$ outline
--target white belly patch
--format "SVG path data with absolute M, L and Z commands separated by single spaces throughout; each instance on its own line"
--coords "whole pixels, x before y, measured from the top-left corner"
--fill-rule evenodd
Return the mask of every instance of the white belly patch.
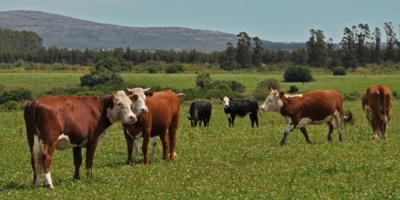
M 56 147 L 56 149 L 61 150 L 63 150 L 76 147 L 86 147 L 87 141 L 88 140 L 84 140 L 81 144 L 77 145 L 78 144 L 72 144 L 70 141 L 69 137 L 63 134 L 61 134 L 58 139 Z

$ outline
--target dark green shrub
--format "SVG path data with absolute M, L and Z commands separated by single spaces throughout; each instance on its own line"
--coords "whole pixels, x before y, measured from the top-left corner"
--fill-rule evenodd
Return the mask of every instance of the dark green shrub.
M 309 82 L 313 80 L 313 77 L 310 69 L 306 67 L 296 66 L 292 66 L 287 69 L 284 74 L 284 80 L 287 82 Z
M 258 100 L 264 100 L 271 89 L 278 89 L 278 91 L 281 87 L 280 84 L 278 80 L 271 78 L 269 78 L 257 83 L 257 86 L 254 92 L 253 93 L 254 98 Z
M 292 85 L 291 87 L 290 85 L 290 88 L 288 92 L 291 93 L 295 93 L 299 91 L 298 87 L 296 85 Z
M 173 63 L 175 64 L 171 64 L 167 66 L 165 72 L 170 74 L 171 73 L 172 73 L 184 72 L 184 69 L 181 63 Z
M 20 106 L 19 106 L 18 102 L 12 101 L 8 101 L 1 106 L 2 108 L 0 109 L 7 112 L 16 111 L 20 110 Z
M 343 67 L 335 67 L 333 70 L 333 75 L 336 76 L 343 76 L 347 74 L 345 73 L 347 73 L 345 68 Z
M 93 71 L 89 74 L 83 75 L 85 76 L 80 77 L 81 84 L 79 85 L 84 86 L 86 86 L 93 87 L 97 85 L 102 85 L 106 84 L 115 85 L 121 85 L 125 82 L 124 81 L 120 75 L 116 73 L 113 73 L 107 70 L 100 70 L 96 71 Z
M 5 91 L 0 97 L 0 104 L 3 104 L 9 101 L 21 102 L 32 99 L 32 94 L 29 90 L 22 88 L 18 88 L 20 89 L 17 89 L 9 91 Z

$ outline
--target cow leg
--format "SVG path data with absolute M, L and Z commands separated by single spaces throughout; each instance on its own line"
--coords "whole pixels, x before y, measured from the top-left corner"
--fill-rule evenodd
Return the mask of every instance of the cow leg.
M 332 140 L 332 135 L 334 127 L 331 121 L 327 122 L 328 126 L 328 135 L 327 139 L 330 143 Z
M 380 123 L 378 119 L 377 118 L 373 118 L 372 121 L 373 136 L 371 137 L 374 139 L 379 139 L 380 137 L 379 138 L 380 132 L 379 123 Z
M 174 160 L 175 158 L 175 153 L 176 137 L 176 133 L 178 126 L 178 122 L 172 122 L 171 126 L 170 126 L 168 131 L 169 145 L 169 156 L 170 160 Z
M 142 151 L 144 160 L 144 164 L 147 165 L 149 165 L 148 152 L 148 148 L 150 137 L 150 132 L 148 131 L 144 132 L 142 131 L 143 136 Z
M 334 115 L 335 122 L 337 127 L 337 129 L 339 136 L 339 142 L 342 142 L 342 130 L 341 126 L 342 124 L 341 119 L 342 119 L 338 113 L 336 112 Z M 330 135 L 332 134 L 334 126 L 333 128 L 333 126 L 332 122 L 328 122 L 332 125 L 332 131 L 330 130 Z M 331 138 L 332 141 L 332 136 L 330 136 Z M 329 137 L 328 135 L 328 139 L 329 141 Z M 330 127 L 328 128 L 330 129 Z
M 80 179 L 80 172 L 79 174 L 80 167 L 82 163 L 82 153 L 81 155 L 82 148 L 80 147 L 76 147 L 74 148 L 73 149 L 73 155 L 75 170 L 74 174 L 73 179 Z
M 54 188 L 51 176 L 51 163 L 53 154 L 54 154 L 56 142 L 55 143 L 54 141 L 52 145 L 46 144 L 44 144 L 43 155 L 43 162 L 45 177 L 45 186 L 51 188 L 51 189 Z
M 98 142 L 98 138 L 92 138 L 92 140 L 87 143 L 86 158 L 86 164 L 87 176 L 91 178 L 93 177 L 92 167 L 93 165 L 94 155 Z
M 300 130 L 304 136 L 306 140 L 307 143 L 310 144 L 312 143 L 309 138 L 308 133 L 305 127 L 301 127 L 303 128 L 300 128 Z
M 234 127 L 234 123 L 236 116 L 237 115 L 232 115 L 231 118 L 231 127 Z
M 164 132 L 160 134 L 160 139 L 162 143 L 163 153 L 163 160 L 168 160 L 168 142 L 167 137 L 168 139 L 167 131 L 164 131 Z
M 290 133 L 294 128 L 296 126 L 292 125 L 294 124 L 290 122 L 284 132 L 283 138 L 282 138 L 280 143 L 282 147 L 284 145 L 285 145 L 287 137 L 288 137 Z

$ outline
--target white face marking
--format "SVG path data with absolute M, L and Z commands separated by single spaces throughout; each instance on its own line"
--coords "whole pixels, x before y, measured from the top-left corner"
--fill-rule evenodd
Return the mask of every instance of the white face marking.
M 112 109 L 108 108 L 107 111 L 107 115 L 111 122 L 112 123 L 119 121 L 126 124 L 130 124 L 134 123 L 138 120 L 137 119 L 136 115 L 132 112 L 131 107 L 132 102 L 129 97 L 128 97 L 124 91 L 120 90 L 113 96 L 114 104 L 113 108 Z
M 138 98 L 131 103 L 131 108 L 136 115 L 140 115 L 143 112 L 148 112 L 148 109 L 145 103 L 145 102 L 147 98 L 145 94 L 150 88 L 145 89 L 137 87 L 137 88 L 128 89 L 129 93 L 130 91 L 130 96 L 135 96 Z
M 222 98 L 224 108 L 228 108 L 229 106 L 229 101 L 230 99 L 229 98 L 225 96 L 223 99 Z
M 274 90 L 266 97 L 266 98 L 265 102 L 262 104 L 261 109 L 263 111 L 267 111 L 271 110 L 272 111 L 279 112 L 281 107 L 283 106 L 283 103 L 279 96 L 279 95 L 278 91 Z

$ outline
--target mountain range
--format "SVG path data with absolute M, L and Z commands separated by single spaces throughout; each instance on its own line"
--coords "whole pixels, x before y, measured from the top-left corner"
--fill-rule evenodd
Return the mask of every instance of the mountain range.
M 237 39 L 236 34 L 226 33 L 217 31 L 193 29 L 180 27 L 131 27 L 108 24 L 98 23 L 55 14 L 36 11 L 18 10 L 14 11 L 6 11 L 0 12 L 0 28 L 20 31 L 23 30 L 36 32 L 43 40 L 43 47 L 52 47 L 72 49 L 91 49 L 95 50 L 120 48 L 124 49 L 128 47 L 132 50 L 162 50 L 187 51 L 195 49 L 204 52 L 221 51 L 226 49 L 228 43 L 237 44 Z M 279 45 L 279 49 L 294 49 L 304 45 L 304 43 L 276 43 L 266 40 L 262 40 L 265 49 L 272 49 Z

